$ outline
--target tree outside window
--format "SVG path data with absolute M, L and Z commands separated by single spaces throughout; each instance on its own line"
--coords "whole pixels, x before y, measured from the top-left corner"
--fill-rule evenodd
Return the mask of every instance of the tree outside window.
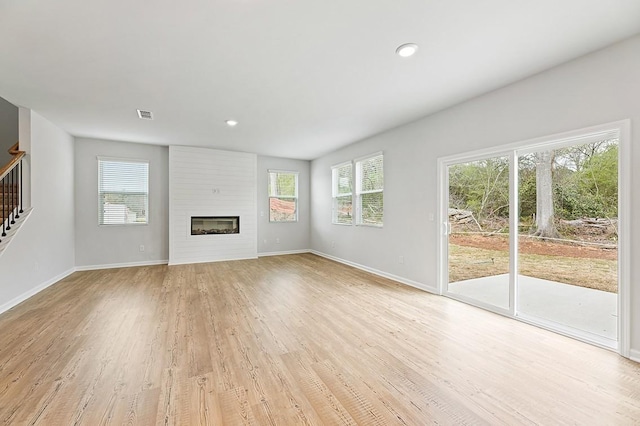
M 298 218 L 298 173 L 287 171 L 275 171 L 269 170 L 268 175 L 269 209 L 269 218 L 270 222 L 296 222 Z
M 356 161 L 356 187 L 357 209 L 357 225 L 383 226 L 383 204 L 384 180 L 383 157 L 381 153 L 376 155 Z
M 333 198 L 332 219 L 332 223 L 339 224 L 351 225 L 353 221 L 352 176 L 353 178 L 352 167 L 352 163 L 350 162 L 332 167 L 332 194 Z

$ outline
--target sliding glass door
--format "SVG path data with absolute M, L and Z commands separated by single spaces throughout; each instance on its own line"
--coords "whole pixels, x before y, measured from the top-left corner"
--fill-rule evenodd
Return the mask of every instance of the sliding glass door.
M 617 341 L 618 294 L 618 138 L 610 137 L 587 143 L 580 143 L 559 147 L 520 151 L 518 158 L 519 223 L 518 244 L 518 316 L 550 324 L 573 334 L 594 336 L 604 342 Z
M 484 306 L 490 309 L 507 312 L 510 308 L 510 281 L 509 277 L 510 265 L 509 224 L 509 172 L 510 168 L 508 156 L 497 156 L 449 165 L 447 170 L 448 190 L 447 229 L 448 257 L 447 268 L 448 274 L 447 291 L 457 298 Z
M 624 237 L 624 211 L 618 177 L 622 175 L 620 146 L 624 125 L 620 127 L 522 144 L 511 149 L 440 159 L 442 237 L 440 248 L 442 293 L 452 298 L 606 347 L 619 348 L 620 335 L 626 344 L 628 337 L 620 334 L 620 325 L 628 322 L 628 280 L 621 281 L 620 276 L 628 276 L 628 266 L 618 263 L 620 242 Z

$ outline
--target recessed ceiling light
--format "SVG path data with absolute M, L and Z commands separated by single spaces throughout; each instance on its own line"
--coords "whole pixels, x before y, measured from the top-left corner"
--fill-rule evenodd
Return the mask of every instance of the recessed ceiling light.
M 399 46 L 396 50 L 396 54 L 397 54 L 402 57 L 409 57 L 415 54 L 418 49 L 418 45 L 417 45 L 413 43 L 407 43 Z
M 227 125 L 231 127 L 235 127 L 238 123 L 238 121 L 231 119 L 225 121 Z

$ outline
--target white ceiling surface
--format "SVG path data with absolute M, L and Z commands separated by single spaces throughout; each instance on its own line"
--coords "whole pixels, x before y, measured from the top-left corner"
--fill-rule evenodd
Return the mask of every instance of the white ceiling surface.
M 640 0 L 314 0 L 133 0 L 0 0 L 0 95 L 13 103 L 33 109 L 76 136 L 161 144 L 202 146 L 311 160 L 345 145 L 424 116 L 600 48 L 640 32 Z M 414 57 L 403 59 L 394 54 L 397 46 L 410 41 L 421 46 Z M 136 108 L 153 111 L 155 119 L 147 122 L 137 118 Z M 241 124 L 229 129 L 224 122 L 231 117 Z

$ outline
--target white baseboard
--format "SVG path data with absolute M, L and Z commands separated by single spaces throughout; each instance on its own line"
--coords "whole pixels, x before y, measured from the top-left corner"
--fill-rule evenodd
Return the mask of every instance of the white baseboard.
M 168 260 L 156 260 L 154 261 L 148 261 L 134 262 L 122 263 L 106 264 L 94 265 L 76 266 L 75 271 L 88 271 L 106 269 L 122 268 L 135 267 L 145 266 L 164 265 L 168 264 Z
M 24 293 L 20 295 L 0 306 L 0 314 L 7 311 L 17 305 L 29 298 L 33 296 L 52 285 L 65 278 L 75 272 L 75 268 L 72 268 L 54 277 Z
M 169 261 L 168 264 L 169 266 L 184 265 L 191 264 L 208 263 L 221 262 L 241 260 L 253 260 L 257 259 L 257 255 L 253 257 L 247 257 L 227 259 L 217 259 L 209 260 L 191 261 L 187 261 L 173 262 Z
M 636 362 L 640 363 L 640 350 L 631 349 L 629 353 L 629 359 L 630 359 Z
M 304 249 L 302 250 L 294 250 L 286 251 L 272 252 L 268 252 L 258 253 L 258 257 L 263 257 L 274 256 L 285 255 L 298 254 L 309 253 L 312 251 L 308 249 Z
M 392 274 L 349 261 L 324 253 L 313 250 L 309 251 L 314 254 L 361 270 L 410 286 L 434 294 L 438 294 L 437 288 L 428 286 L 418 282 Z

